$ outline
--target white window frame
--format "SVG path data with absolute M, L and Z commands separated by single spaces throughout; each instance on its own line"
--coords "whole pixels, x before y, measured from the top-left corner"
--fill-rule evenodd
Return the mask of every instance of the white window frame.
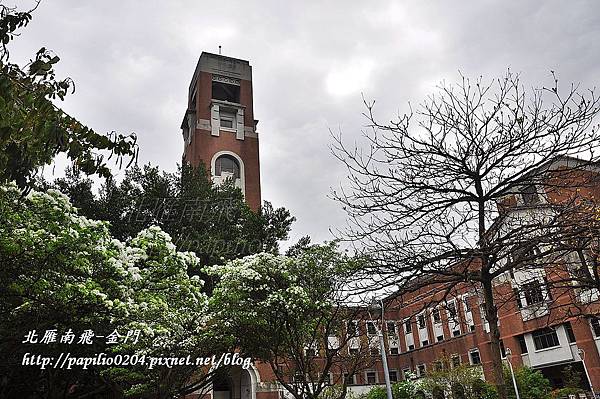
M 469 363 L 472 365 L 481 365 L 482 363 L 481 358 L 481 354 L 478 348 L 474 348 L 470 350 L 469 351 Z M 472 354 L 476 352 L 478 354 L 479 362 L 480 363 L 474 363 Z
M 412 370 L 409 368 L 406 368 L 402 369 L 402 376 L 404 380 L 408 380 L 409 376 L 408 373 L 412 374 Z
M 375 322 L 371 320 L 369 320 L 365 322 L 366 331 L 368 336 L 372 337 L 373 336 L 377 336 L 377 326 Z M 372 326 L 373 328 L 373 332 L 369 332 L 369 326 Z
M 366 370 L 364 374 L 364 380 L 366 385 L 377 384 L 379 383 L 378 372 L 375 370 Z M 368 375 L 369 373 L 373 373 L 375 376 L 375 382 L 371 383 L 368 380 Z
M 600 318 L 596 317 L 590 317 L 588 320 L 589 325 L 592 333 L 592 335 L 594 338 L 595 339 L 600 339 L 600 335 L 596 335 L 593 323 L 595 320 L 600 326 Z
M 220 111 L 219 114 L 219 121 L 220 129 L 225 131 L 236 132 L 237 120 L 237 112 L 235 113 L 227 111 Z M 231 122 L 231 127 L 229 127 L 223 126 L 223 121 L 227 121 Z
M 244 163 L 239 155 L 231 151 L 223 150 L 218 152 L 214 154 L 211 160 L 211 176 L 214 182 L 216 179 L 216 161 L 220 156 L 227 155 L 231 156 L 237 160 L 239 167 L 240 171 L 239 186 L 245 198 L 245 170 Z M 235 187 L 238 187 L 237 183 Z

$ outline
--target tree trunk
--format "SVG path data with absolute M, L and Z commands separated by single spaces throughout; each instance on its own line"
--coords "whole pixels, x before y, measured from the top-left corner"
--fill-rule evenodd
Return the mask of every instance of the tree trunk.
M 489 277 L 482 282 L 485 305 L 485 316 L 489 325 L 490 335 L 490 344 L 493 378 L 493 382 L 498 391 L 498 399 L 507 399 L 507 394 L 504 380 L 503 365 L 501 357 L 500 336 L 500 332 L 498 324 L 498 313 L 494 302 L 493 291 L 493 287 L 491 277 Z

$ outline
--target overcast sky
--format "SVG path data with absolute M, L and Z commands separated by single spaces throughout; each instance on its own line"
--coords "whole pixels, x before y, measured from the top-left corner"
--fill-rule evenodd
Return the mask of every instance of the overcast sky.
M 43 45 L 62 57 L 57 69 L 59 76 L 70 76 L 76 83 L 76 92 L 62 104 L 65 110 L 99 132 L 137 132 L 140 146 L 140 163 L 150 162 L 172 172 L 181 159 L 183 144 L 179 127 L 186 107 L 187 89 L 201 51 L 216 52 L 221 44 L 224 55 L 249 60 L 253 68 L 254 110 L 259 123 L 262 190 L 263 199 L 289 209 L 298 219 L 290 236 L 293 241 L 308 233 L 316 241 L 331 239 L 329 228 L 342 225 L 345 218 L 340 206 L 326 196 L 345 179 L 345 170 L 331 155 L 329 129 L 340 130 L 348 140 L 358 137 L 365 122 L 361 94 L 376 101 L 378 114 L 384 122 L 405 109 L 408 101 L 417 105 L 442 80 L 457 82 L 459 71 L 468 76 L 489 79 L 503 75 L 508 67 L 521 74 L 530 87 L 551 84 L 549 70 L 555 70 L 562 84 L 576 82 L 585 87 L 597 86 L 600 76 L 600 1 L 375 1 L 182 1 L 117 1 L 43 0 L 29 25 L 11 45 L 13 60 L 25 63 Z

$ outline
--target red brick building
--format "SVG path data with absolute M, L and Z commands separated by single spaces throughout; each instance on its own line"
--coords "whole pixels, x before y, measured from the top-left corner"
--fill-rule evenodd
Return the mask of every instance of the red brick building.
M 541 370 L 557 387 L 561 385 L 561 369 L 568 364 L 583 373 L 582 388 L 600 391 L 600 324 L 597 318 L 577 315 L 570 317 L 565 312 L 572 304 L 568 301 L 578 301 L 593 314 L 599 297 L 597 290 L 571 290 L 570 295 L 547 288 L 554 271 L 546 266 L 534 275 L 516 270 L 497 279 L 495 286 L 498 298 L 508 298 L 499 309 L 500 330 L 504 353 L 514 366 L 525 365 Z M 188 107 L 182 124 L 184 143 L 183 161 L 196 165 L 203 163 L 216 183 L 231 178 L 242 191 L 252 209 L 258 209 L 261 203 L 258 135 L 253 110 L 252 85 L 252 71 L 249 61 L 202 52 L 189 88 Z M 474 286 L 463 285 L 455 288 L 450 294 L 441 299 L 439 286 L 423 288 L 402 296 L 392 295 L 385 300 L 386 304 L 384 335 L 391 382 L 402 380 L 409 371 L 420 377 L 435 367 L 451 367 L 461 364 L 470 364 L 481 368 L 486 378 L 491 378 L 491 362 L 489 330 L 481 309 L 483 301 Z M 266 399 L 286 395 L 267 364 L 255 364 L 250 370 L 234 369 L 227 375 L 215 381 L 209 394 L 213 399 Z M 354 376 L 330 375 L 331 383 L 338 383 L 345 377 L 355 391 L 365 391 L 373 385 L 383 384 L 384 378 L 377 340 L 372 339 L 377 333 L 377 321 L 356 321 L 366 344 L 372 346 L 373 366 Z M 508 196 L 499 205 L 502 214 L 523 211 L 523 204 L 540 206 L 561 200 L 566 194 L 560 191 L 540 193 L 540 198 L 533 198 L 531 191 Z M 549 166 L 549 175 L 577 160 L 563 159 Z M 586 195 L 600 197 L 600 184 L 590 189 L 584 189 Z M 589 373 L 589 381 L 585 374 L 584 363 Z
M 563 386 L 562 370 L 568 365 L 582 374 L 581 388 L 600 392 L 600 323 L 596 315 L 600 314 L 600 292 L 595 287 L 584 287 L 571 281 L 573 276 L 581 273 L 583 269 L 593 275 L 595 266 L 588 258 L 590 253 L 574 251 L 541 263 L 540 267 L 513 268 L 494 280 L 495 299 L 498 309 L 503 361 L 510 361 L 514 367 L 525 365 L 541 371 L 557 389 Z M 392 382 L 402 379 L 408 371 L 420 376 L 432 369 L 453 367 L 461 363 L 479 366 L 487 380 L 492 380 L 492 362 L 489 327 L 484 315 L 482 295 L 475 285 L 462 284 L 450 289 L 440 283 L 400 295 L 391 295 L 386 299 L 385 328 L 387 358 Z M 545 164 L 544 178 L 551 182 L 532 189 L 526 183 L 522 192 L 505 196 L 499 203 L 500 215 L 499 220 L 529 220 L 539 218 L 550 207 L 566 203 L 593 201 L 600 196 L 600 167 L 581 164 L 579 159 L 564 157 Z M 357 377 L 356 385 L 366 384 L 374 379 L 378 383 L 384 383 L 383 369 L 378 361 L 374 368 Z M 375 335 L 375 329 L 365 325 L 366 335 Z

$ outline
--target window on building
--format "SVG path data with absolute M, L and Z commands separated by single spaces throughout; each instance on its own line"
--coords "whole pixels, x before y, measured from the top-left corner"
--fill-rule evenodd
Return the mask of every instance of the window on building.
M 453 321 L 457 322 L 458 321 L 457 316 L 456 304 L 453 300 L 452 302 L 448 303 L 447 307 L 448 311 L 448 318 Z
M 503 340 L 500 340 L 500 344 L 501 358 L 506 358 L 506 350 L 504 345 Z
M 528 353 L 528 350 L 524 335 L 519 335 L 518 334 L 517 339 L 520 349 L 521 353 L 524 354 Z
M 340 340 L 337 335 L 337 332 L 332 331 L 328 333 L 327 342 L 327 348 L 330 349 L 339 349 L 340 344 Z
M 471 306 L 469 302 L 469 298 L 468 297 L 464 297 L 463 300 L 464 308 L 466 313 L 472 313 L 472 311 Z
M 451 364 L 453 368 L 458 367 L 459 367 L 461 363 L 460 359 L 460 355 L 456 354 L 455 354 L 451 356 Z
M 418 317 L 418 323 L 419 329 L 423 329 L 426 328 L 426 323 L 425 316 L 424 314 L 420 314 Z
M 517 269 L 521 266 L 535 264 L 536 260 L 540 258 L 542 252 L 536 245 L 532 245 L 524 248 L 522 244 L 518 244 L 512 249 L 512 253 L 509 256 L 509 261 L 513 263 L 513 266 Z M 514 270 L 511 269 L 511 278 L 515 279 L 514 278 Z
M 480 354 L 478 349 L 474 349 L 469 352 L 470 362 L 473 365 L 477 365 L 481 364 L 481 361 Z
M 350 347 L 349 350 L 349 354 L 352 355 L 357 355 L 359 353 L 359 349 L 357 348 Z
M 398 374 L 397 370 L 390 370 L 389 373 L 389 379 L 391 383 L 399 382 L 398 381 Z
M 484 301 L 480 306 L 480 315 L 483 323 L 487 322 L 486 313 L 486 304 Z
M 365 373 L 365 377 L 366 383 L 371 385 L 377 383 L 377 373 L 374 371 L 368 371 Z
M 544 301 L 544 296 L 543 289 L 542 285 L 539 280 L 535 280 L 530 282 L 523 285 L 522 288 L 524 294 L 526 305 L 528 306 L 540 303 Z
M 453 330 L 453 332 L 452 332 L 454 337 L 456 337 L 460 335 L 460 330 Z
M 535 349 L 539 350 L 559 346 L 560 344 L 558 337 L 554 328 L 545 328 L 536 331 L 532 333 Z
M 580 281 L 585 281 L 589 282 L 593 281 L 592 271 L 590 269 L 590 263 L 588 259 L 588 255 L 581 250 L 577 250 L 577 255 L 580 261 L 581 266 L 574 270 L 573 275 Z
M 551 291 L 550 286 L 546 277 L 544 277 L 543 280 L 543 285 L 546 296 L 545 299 L 549 301 L 553 299 Z
M 399 351 L 397 347 L 390 347 L 389 350 L 391 355 L 398 355 L 399 353 Z
M 417 366 L 417 375 L 420 377 L 424 377 L 426 374 L 426 366 L 425 364 L 421 364 Z
M 521 194 L 523 201 L 524 205 L 532 205 L 536 204 L 540 202 L 540 197 L 537 191 L 537 189 L 535 185 L 531 184 L 526 186 L 522 189 Z
M 434 323 L 437 324 L 441 323 L 440 311 L 437 308 L 432 311 L 432 315 Z
M 221 176 L 225 173 L 229 174 L 236 179 L 240 177 L 240 167 L 238 161 L 233 156 L 229 155 L 221 155 L 216 159 L 215 164 L 215 176 Z
M 412 324 L 411 319 L 407 319 L 404 324 L 404 329 L 406 334 L 408 334 L 412 332 Z
M 389 336 L 396 336 L 397 334 L 396 325 L 394 321 L 388 321 L 386 324 L 387 332 Z
M 409 346 L 408 344 L 408 350 L 411 351 L 409 350 L 414 350 L 415 348 L 414 344 L 410 344 Z
M 426 339 L 427 340 L 422 340 L 421 345 L 423 347 L 429 345 L 429 341 Z
M 406 368 L 402 370 L 403 378 L 405 380 L 407 380 L 409 377 L 410 372 L 411 374 L 411 370 L 410 368 Z
M 436 338 L 437 342 L 439 342 L 443 341 L 444 338 L 443 335 L 438 335 Z
M 590 324 L 592 328 L 593 333 L 595 338 L 600 338 L 600 320 L 596 317 L 591 317 L 590 320 Z
M 212 99 L 231 102 L 234 103 L 240 103 L 240 86 L 216 81 L 212 81 Z
M 570 343 L 575 343 L 576 341 L 576 339 L 573 331 L 572 326 L 570 322 L 566 322 L 564 325 L 567 335 L 569 344 Z
M 434 363 L 434 370 L 437 371 L 442 371 L 444 370 L 444 366 L 442 361 L 440 360 L 436 360 Z
M 475 331 L 475 325 L 473 324 L 472 323 L 469 327 L 470 331 Z
M 220 127 L 222 128 L 235 129 L 237 126 L 237 112 L 230 112 L 223 110 L 222 109 L 219 113 Z
M 344 373 L 344 381 L 346 385 L 356 385 L 356 375 L 352 374 Z
M 368 321 L 366 322 L 367 330 L 367 334 L 370 335 L 377 335 L 375 323 L 372 321 Z
M 513 288 L 513 295 L 516 301 L 518 308 L 520 309 L 523 307 L 521 298 L 519 289 L 517 288 Z
M 353 336 L 355 337 L 359 335 L 358 327 L 358 323 L 355 321 L 348 321 L 347 324 L 347 335 L 349 336 Z

